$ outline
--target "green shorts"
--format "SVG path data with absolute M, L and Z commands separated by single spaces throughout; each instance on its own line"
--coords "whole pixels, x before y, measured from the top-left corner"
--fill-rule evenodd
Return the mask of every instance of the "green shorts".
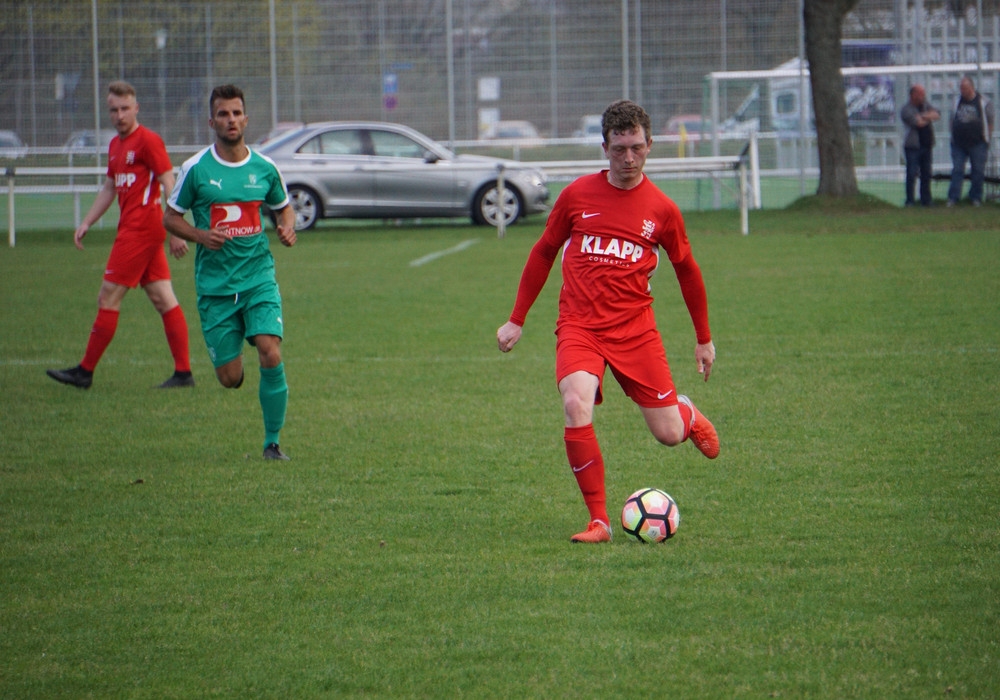
M 270 335 L 283 338 L 282 304 L 277 282 L 271 282 L 233 296 L 199 296 L 198 307 L 203 335 L 213 367 L 219 368 L 241 355 L 244 339 L 253 344 L 252 338 L 257 335 Z

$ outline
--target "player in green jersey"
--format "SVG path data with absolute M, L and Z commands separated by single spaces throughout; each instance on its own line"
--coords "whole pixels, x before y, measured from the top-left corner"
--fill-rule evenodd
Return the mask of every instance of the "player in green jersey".
M 166 208 L 164 227 L 175 236 L 196 243 L 195 278 L 198 306 L 204 338 L 220 384 L 228 388 L 239 388 L 244 378 L 242 352 L 244 339 L 257 348 L 260 364 L 259 398 L 264 421 L 264 459 L 290 459 L 279 447 L 279 435 L 285 421 L 288 391 L 280 345 L 283 337 L 282 306 L 272 257 L 261 217 L 261 207 L 265 202 L 277 215 L 277 237 L 285 247 L 296 243 L 295 219 L 283 178 L 273 162 L 245 145 L 244 132 L 248 122 L 243 92 L 233 84 L 216 87 L 211 93 L 209 126 L 215 131 L 215 143 L 184 162 Z M 194 225 L 183 217 L 190 210 Z

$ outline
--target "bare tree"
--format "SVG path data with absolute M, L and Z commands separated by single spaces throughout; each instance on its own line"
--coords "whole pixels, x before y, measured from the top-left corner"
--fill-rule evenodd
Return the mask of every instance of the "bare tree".
M 856 196 L 858 191 L 841 68 L 842 57 L 841 36 L 843 21 L 846 15 L 857 6 L 860 0 L 804 0 L 804 20 L 806 52 L 809 63 L 819 158 L 820 176 L 817 194 L 838 197 Z

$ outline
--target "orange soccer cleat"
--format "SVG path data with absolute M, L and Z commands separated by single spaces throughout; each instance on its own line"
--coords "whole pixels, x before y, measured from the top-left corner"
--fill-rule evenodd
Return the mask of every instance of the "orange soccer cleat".
M 692 415 L 689 433 L 689 438 L 696 448 L 708 458 L 713 459 L 717 457 L 720 451 L 720 445 L 717 432 L 712 423 L 698 410 L 687 396 L 679 395 L 678 400 L 690 408 Z
M 597 543 L 610 542 L 612 539 L 612 531 L 610 526 L 599 520 L 592 520 L 588 526 L 587 530 L 572 537 L 570 542 L 577 543 Z

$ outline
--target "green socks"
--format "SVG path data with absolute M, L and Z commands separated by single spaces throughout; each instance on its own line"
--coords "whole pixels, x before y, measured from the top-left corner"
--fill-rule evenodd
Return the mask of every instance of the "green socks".
M 283 363 L 273 368 L 260 368 L 259 398 L 262 410 L 265 431 L 264 446 L 274 443 L 279 443 L 279 434 L 285 421 L 288 399 L 288 388 Z

